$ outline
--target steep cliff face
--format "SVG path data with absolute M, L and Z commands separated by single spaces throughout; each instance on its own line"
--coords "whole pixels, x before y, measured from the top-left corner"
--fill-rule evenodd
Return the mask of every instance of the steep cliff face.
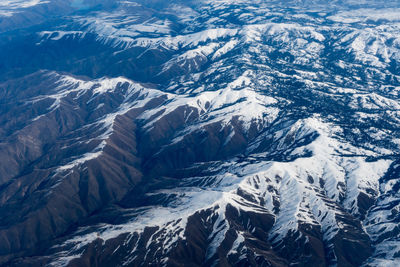
M 329 6 L 321 1 L 203 1 L 96 1 L 17 1 L 0 5 L 0 215 L 0 264 L 7 266 L 123 266 L 156 265 L 179 266 L 370 266 L 395 265 L 400 262 L 399 197 L 400 103 L 399 99 L 400 7 L 396 2 L 355 1 L 332 1 Z M 28 14 L 35 14 L 35 20 L 26 21 Z

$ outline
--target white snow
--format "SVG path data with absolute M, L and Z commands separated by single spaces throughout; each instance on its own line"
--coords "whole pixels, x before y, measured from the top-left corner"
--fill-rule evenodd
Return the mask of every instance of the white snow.
M 179 136 L 174 142 L 179 142 L 186 135 L 194 131 L 199 130 L 206 125 L 209 125 L 215 122 L 221 122 L 223 126 L 229 125 L 233 117 L 238 117 L 242 123 L 245 130 L 249 129 L 252 123 L 261 124 L 270 123 L 275 119 L 279 112 L 278 108 L 272 107 L 278 101 L 271 97 L 260 94 L 248 87 L 238 90 L 233 89 L 250 83 L 246 76 L 242 76 L 232 83 L 227 88 L 216 91 L 209 91 L 203 92 L 195 96 L 188 96 L 184 95 L 174 96 L 170 95 L 171 101 L 160 107 L 144 113 L 140 118 L 148 122 L 144 127 L 150 129 L 158 120 L 174 111 L 179 107 L 186 106 L 196 109 L 199 116 L 197 124 L 188 127 L 181 133 L 176 134 Z M 156 118 L 153 116 L 159 114 Z
M 14 15 L 16 13 L 18 13 L 25 9 L 38 5 L 43 4 L 50 3 L 50 1 L 44 0 L 1 0 L 0 3 L 0 17 L 10 17 Z
M 45 40 L 49 40 L 56 41 L 60 40 L 66 37 L 70 37 L 74 39 L 77 39 L 84 38 L 86 34 L 86 32 L 80 31 L 43 31 L 38 33 L 38 34 L 42 39 L 41 43 L 42 42 Z
M 87 128 L 98 124 L 103 133 L 95 139 L 101 143 L 96 148 L 78 157 L 73 159 L 68 163 L 58 168 L 55 173 L 67 171 L 86 162 L 97 158 L 102 154 L 103 150 L 106 145 L 106 141 L 113 132 L 113 127 L 116 117 L 124 114 L 133 108 L 140 108 L 153 98 L 163 95 L 164 94 L 153 89 L 146 88 L 139 84 L 122 77 L 114 78 L 103 78 L 91 81 L 85 81 L 69 76 L 61 76 L 55 73 L 48 74 L 58 78 L 57 87 L 53 91 L 46 95 L 38 96 L 30 100 L 28 104 L 33 103 L 47 99 L 53 99 L 54 101 L 47 111 L 49 113 L 56 111 L 62 104 L 63 99 L 70 96 L 76 99 L 85 94 L 90 94 L 91 97 L 88 103 L 100 95 L 111 93 L 121 86 L 126 84 L 127 88 L 124 96 L 124 100 L 115 112 L 111 112 L 99 119 L 95 123 L 83 126 Z M 46 114 L 41 114 L 32 120 L 35 121 L 43 117 Z M 137 98 L 132 99 L 133 95 Z
M 176 241 L 185 238 L 184 233 L 188 217 L 201 210 L 212 209 L 214 214 L 206 220 L 215 218 L 213 231 L 209 238 L 210 245 L 207 250 L 207 258 L 211 258 L 215 253 L 220 243 L 224 240 L 229 224 L 225 217 L 225 209 L 228 204 L 240 211 L 248 211 L 260 213 L 269 212 L 277 217 L 270 236 L 276 242 L 283 238 L 292 230 L 296 230 L 299 224 L 304 222 L 315 225 L 321 225 L 325 240 L 329 242 L 340 228 L 344 227 L 343 223 L 336 220 L 336 215 L 341 212 L 329 198 L 339 202 L 339 194 L 343 195 L 346 203 L 352 203 L 357 193 L 365 188 L 378 187 L 377 180 L 387 168 L 390 162 L 386 160 L 382 160 L 375 162 L 366 162 L 363 156 L 372 152 L 360 150 L 337 140 L 336 133 L 341 129 L 323 122 L 320 118 L 316 117 L 296 122 L 285 134 L 276 135 L 276 138 L 284 139 L 294 135 L 296 139 L 316 131 L 320 135 L 312 143 L 300 149 L 312 151 L 312 156 L 300 158 L 290 162 L 261 162 L 250 164 L 232 164 L 228 162 L 217 167 L 219 174 L 213 178 L 215 182 L 206 187 L 185 187 L 159 191 L 154 194 L 179 194 L 178 198 L 167 207 L 152 207 L 138 212 L 134 220 L 122 225 L 101 225 L 97 233 L 83 234 L 77 233 L 77 237 L 66 242 L 76 247 L 71 251 L 71 255 L 79 248 L 98 238 L 105 240 L 113 238 L 123 233 L 141 233 L 145 227 L 158 226 L 157 234 L 161 234 L 163 238 L 152 239 L 148 242 L 168 242 L 163 244 L 171 248 Z M 249 202 L 236 194 L 238 188 L 253 195 L 257 199 L 263 198 L 265 202 L 264 206 L 259 202 Z M 243 237 L 240 233 L 229 254 L 234 253 L 243 241 Z M 280 210 L 275 213 L 273 203 L 273 197 L 279 198 Z M 347 158 L 339 155 L 345 153 L 354 153 L 353 157 Z M 321 192 L 319 184 L 321 179 L 326 183 Z M 347 184 L 347 189 L 340 187 L 339 183 Z M 188 181 L 201 178 L 191 177 Z M 309 177 L 315 181 L 310 183 Z M 225 166 L 230 166 L 228 172 Z M 348 210 L 354 206 L 347 206 Z M 271 187 L 276 191 L 271 191 Z
M 349 28 L 350 32 L 348 32 L 342 36 L 341 35 L 338 43 L 334 45 L 339 49 L 343 49 L 343 47 L 347 47 L 348 52 L 350 52 L 354 54 L 357 60 L 363 63 L 378 67 L 384 67 L 393 59 L 400 59 L 400 50 L 397 44 L 400 43 L 400 38 L 397 34 L 399 30 L 399 25 L 395 24 L 383 25 L 367 27 L 360 29 L 355 29 Z M 388 44 L 392 43 L 392 45 Z
M 3 0 L 1 1 L 0 2 L 0 8 L 14 9 L 25 8 L 31 7 L 36 5 L 45 3 L 49 3 L 51 1 L 41 0 Z
M 82 27 L 77 31 L 45 31 L 40 33 L 42 39 L 56 41 L 65 38 L 83 38 L 87 31 L 96 35 L 98 41 L 122 49 L 138 46 L 145 48 L 145 52 L 154 49 L 170 50 L 175 55 L 164 64 L 161 74 L 177 66 L 192 72 L 188 83 L 180 76 L 169 85 L 168 93 L 144 87 L 124 78 L 103 79 L 87 82 L 69 77 L 64 77 L 55 91 L 32 100 L 39 101 L 49 97 L 54 100 L 48 112 L 61 108 L 64 97 L 90 94 L 89 102 L 105 94 L 113 93 L 119 83 L 129 83 L 128 88 L 119 107 L 87 126 L 99 125 L 102 133 L 97 139 L 101 144 L 93 150 L 72 159 L 58 171 L 68 171 L 100 156 L 113 130 L 115 118 L 134 108 L 142 107 L 153 98 L 163 97 L 166 101 L 154 109 L 144 111 L 139 118 L 148 132 L 166 116 L 184 107 L 184 124 L 168 145 L 175 145 L 194 132 L 201 131 L 215 122 L 229 133 L 222 145 L 228 145 L 240 129 L 245 133 L 253 126 L 266 130 L 280 115 L 280 104 L 289 102 L 274 96 L 273 79 L 295 78 L 309 88 L 334 97 L 348 97 L 350 108 L 361 110 L 353 115 L 361 123 L 371 119 L 379 120 L 381 115 L 363 111 L 386 110 L 385 114 L 394 120 L 400 118 L 400 106 L 397 88 L 390 93 L 372 92 L 372 88 L 351 86 L 362 80 L 357 77 L 331 76 L 321 69 L 322 63 L 318 62 L 319 54 L 324 50 L 327 28 L 308 22 L 304 24 L 272 22 L 263 16 L 275 14 L 278 19 L 283 13 L 248 7 L 240 19 L 247 20 L 243 27 L 226 22 L 229 13 L 222 11 L 231 4 L 251 5 L 246 0 L 209 1 L 210 6 L 201 14 L 190 8 L 173 5 L 165 10 L 168 14 L 183 10 L 178 15 L 181 22 L 194 22 L 185 31 L 175 32 L 169 19 L 146 19 L 120 11 L 111 13 L 100 12 L 88 17 L 73 17 Z M 248 162 L 216 162 L 216 175 L 208 177 L 213 183 L 191 188 L 190 181 L 201 181 L 205 177 L 190 177 L 181 183 L 190 185 L 148 194 L 179 195 L 169 206 L 153 206 L 140 210 L 132 210 L 134 219 L 122 225 L 100 225 L 97 233 L 81 234 L 87 229 L 79 229 L 77 236 L 63 244 L 74 246 L 70 253 L 59 256 L 62 263 L 74 257 L 78 249 L 98 238 L 105 241 L 124 233 L 141 234 L 145 227 L 154 226 L 160 227 L 147 244 L 161 242 L 167 253 L 178 240 L 185 238 L 184 231 L 189 217 L 199 211 L 211 209 L 213 214 L 207 219 L 213 226 L 206 257 L 212 258 L 230 226 L 225 217 L 225 209 L 229 204 L 238 210 L 272 214 L 276 220 L 269 237 L 275 244 L 304 223 L 321 227 L 324 239 L 328 244 L 338 231 L 346 226 L 338 217 L 344 211 L 359 216 L 357 199 L 361 192 L 372 197 L 388 196 L 377 201 L 382 207 L 398 198 L 391 191 L 396 182 L 390 181 L 380 184 L 379 180 L 387 170 L 392 161 L 385 159 L 367 162 L 366 157 L 389 154 L 390 150 L 371 145 L 359 148 L 342 139 L 342 127 L 325 121 L 317 115 L 309 118 L 287 123 L 283 128 L 272 133 L 263 133 L 246 150 Z M 400 59 L 399 23 L 387 23 L 377 26 L 368 22 L 384 19 L 391 22 L 399 20 L 398 10 L 378 10 L 366 9 L 350 13 L 340 12 L 327 19 L 335 22 L 333 28 L 335 49 L 355 58 L 358 65 L 366 64 L 374 68 L 387 67 L 391 61 Z M 363 225 L 373 240 L 377 240 L 380 232 L 395 229 L 398 225 L 390 220 L 388 211 L 373 208 L 368 215 L 368 223 Z M 249 49 L 241 54 L 238 62 L 259 68 L 260 72 L 234 70 L 233 75 L 217 85 L 213 84 L 232 66 L 225 66 L 224 55 L 237 48 L 241 48 Z M 269 56 L 275 52 L 294 56 L 293 63 L 308 67 L 295 69 L 296 74 L 286 74 L 272 69 Z M 390 250 L 386 258 L 375 258 L 370 262 L 372 266 L 395 266 L 394 252 L 400 251 L 397 239 L 378 243 L 376 254 Z M 290 146 L 314 133 L 316 139 L 293 150 L 290 155 L 299 157 L 287 162 L 265 160 L 270 154 L 290 151 Z M 205 12 L 209 10 L 221 11 L 220 16 L 206 19 L 200 30 L 194 33 L 196 18 L 206 17 Z M 254 154 L 255 149 L 266 138 L 270 138 L 275 150 Z M 378 140 L 391 135 L 372 126 L 368 131 L 371 138 Z M 236 253 L 246 239 L 244 233 L 239 233 L 229 253 Z M 350 72 L 354 66 L 344 58 L 338 58 L 336 66 Z M 238 195 L 238 188 L 255 197 L 254 202 L 246 200 Z M 208 61 L 213 65 L 204 72 L 200 71 L 201 64 Z M 310 20 L 311 16 L 298 14 L 293 17 Z M 287 66 L 289 59 L 278 59 L 277 63 Z M 237 118 L 242 127 L 234 128 L 232 123 Z M 179 85 L 183 85 L 182 93 L 173 93 Z M 121 1 L 128 6 L 139 5 L 131 1 Z M 334 82 L 324 82 L 325 77 L 334 78 Z M 189 85 L 202 81 L 195 89 Z M 360 129 L 354 128 L 352 133 L 361 134 Z M 399 139 L 393 139 L 393 144 L 399 146 Z M 279 211 L 274 205 L 275 200 L 279 201 Z M 343 88 L 332 83 L 344 83 Z
M 382 9 L 371 9 L 365 8 L 363 9 L 359 9 L 348 11 L 341 11 L 334 15 L 327 18 L 331 20 L 340 23 L 357 23 L 369 21 L 387 20 L 388 21 L 400 21 L 400 8 Z

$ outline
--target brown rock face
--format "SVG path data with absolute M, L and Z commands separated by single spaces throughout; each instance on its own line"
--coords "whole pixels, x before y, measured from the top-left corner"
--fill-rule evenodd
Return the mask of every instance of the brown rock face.
M 188 218 L 174 218 L 164 226 L 145 226 L 142 231 L 121 233 L 104 240 L 101 234 L 107 230 L 94 230 L 104 224 L 124 224 L 133 218 L 140 219 L 141 215 L 123 215 L 134 209 L 133 214 L 149 206 L 169 206 L 179 199 L 179 192 L 167 195 L 161 191 L 187 186 L 206 187 L 214 183 L 219 163 L 244 154 L 249 145 L 262 134 L 256 121 L 252 122 L 249 132 L 245 130 L 243 122 L 234 115 L 228 125 L 218 122 L 206 123 L 194 131 L 185 132 L 188 126 L 199 124 L 205 113 L 185 103 L 167 112 L 162 108 L 169 100 L 166 94 L 123 79 L 100 80 L 90 83 L 47 72 L 42 72 L 29 76 L 32 83 L 29 87 L 37 92 L 17 90 L 27 78 L 9 82 L 3 91 L 5 98 L 24 100 L 2 112 L 0 119 L 4 123 L 0 153 L 9 160 L 0 163 L 2 175 L 1 196 L 1 210 L 4 215 L 1 219 L 0 240 L 1 263 L 19 266 L 38 266 L 52 262 L 67 250 L 76 248 L 74 242 L 68 243 L 77 229 L 86 229 L 95 236 L 93 240 L 78 249 L 69 262 L 70 266 L 160 265 L 181 266 L 207 266 L 216 263 L 221 266 L 287 266 L 297 261 L 300 265 L 326 266 L 335 263 L 342 265 L 358 265 L 372 253 L 371 244 L 357 220 L 343 210 L 344 217 L 336 218 L 349 227 L 338 232 L 332 240 L 326 241 L 320 226 L 300 222 L 297 230 L 291 231 L 282 239 L 275 239 L 273 229 L 280 212 L 279 198 L 274 196 L 273 211 L 266 209 L 265 199 L 240 188 L 236 191 L 237 199 L 227 204 L 221 203 L 189 213 Z M 292 132 L 284 140 L 285 146 L 292 146 L 297 140 Z M 47 86 L 47 95 L 32 102 L 32 96 L 44 92 L 43 86 Z M 315 139 L 317 135 L 311 133 L 302 139 L 305 144 Z M 279 194 L 271 184 L 267 189 L 268 194 Z M 313 185 L 318 178 L 308 175 L 307 181 Z M 274 149 L 261 142 L 257 149 Z M 12 120 L 7 119 L 15 112 L 21 115 Z M 256 188 L 263 178 L 255 176 Z M 145 112 L 157 110 L 150 118 Z M 282 177 L 275 176 L 276 183 L 281 183 Z M 95 93 L 100 87 L 106 93 Z M 26 103 L 30 103 L 30 109 L 25 109 Z M 184 133 L 181 139 L 177 133 Z M 238 157 L 237 164 L 243 159 Z

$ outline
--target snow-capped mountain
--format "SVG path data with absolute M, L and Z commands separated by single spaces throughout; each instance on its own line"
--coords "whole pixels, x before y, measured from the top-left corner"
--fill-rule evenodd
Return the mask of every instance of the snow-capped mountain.
M 395 1 L 279 1 L 206 0 L 190 1 L 62 1 L 0 1 L 0 178 L 0 265 L 9 266 L 356 266 L 396 266 L 400 264 L 400 164 L 399 160 L 400 144 L 400 5 Z

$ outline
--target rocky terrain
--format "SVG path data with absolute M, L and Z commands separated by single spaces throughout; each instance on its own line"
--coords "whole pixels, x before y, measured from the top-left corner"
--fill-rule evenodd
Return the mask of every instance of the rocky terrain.
M 0 2 L 0 265 L 9 266 L 398 266 L 400 262 L 400 5 L 395 1 L 316 1 L 311 0 L 263 1 L 225 0 L 159 1 L 155 0 L 95 1 L 20 0 Z

